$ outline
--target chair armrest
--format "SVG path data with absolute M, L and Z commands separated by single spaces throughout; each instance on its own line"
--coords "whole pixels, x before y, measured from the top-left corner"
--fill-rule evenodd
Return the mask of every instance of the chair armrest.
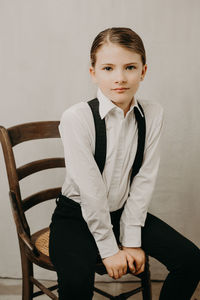
M 20 232 L 22 233 L 18 233 L 19 237 L 21 240 L 26 246 L 29 250 L 31 252 L 37 257 L 39 257 L 40 254 L 39 253 L 36 248 L 31 241 L 31 240 L 28 235 L 24 232 Z

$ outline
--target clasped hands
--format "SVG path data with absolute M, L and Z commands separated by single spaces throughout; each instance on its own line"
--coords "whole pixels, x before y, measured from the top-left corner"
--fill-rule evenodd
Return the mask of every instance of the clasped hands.
M 143 272 L 145 267 L 145 253 L 141 248 L 137 247 L 131 248 L 133 247 L 127 247 L 121 246 L 121 248 L 115 255 L 102 259 L 103 264 L 105 265 L 108 275 L 113 278 L 116 279 L 120 278 L 127 273 L 127 269 L 129 266 L 130 271 L 135 275 L 137 275 Z

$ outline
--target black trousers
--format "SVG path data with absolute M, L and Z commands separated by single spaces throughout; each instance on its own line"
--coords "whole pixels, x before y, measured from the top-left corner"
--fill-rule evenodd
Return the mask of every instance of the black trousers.
M 56 269 L 58 278 L 59 296 L 59 300 L 90 300 L 93 296 L 94 276 L 98 250 L 95 240 L 82 216 L 80 205 L 71 199 L 61 195 L 57 202 L 57 206 L 52 217 L 52 221 L 50 225 L 50 257 Z M 142 249 L 149 255 L 155 258 L 167 267 L 169 273 L 163 285 L 160 295 L 160 300 L 189 300 L 196 288 L 200 279 L 200 249 L 187 239 L 167 224 L 152 214 L 148 213 L 144 227 L 142 227 Z M 119 222 L 123 207 L 122 209 L 110 213 L 113 226 L 113 231 L 118 242 L 119 240 Z

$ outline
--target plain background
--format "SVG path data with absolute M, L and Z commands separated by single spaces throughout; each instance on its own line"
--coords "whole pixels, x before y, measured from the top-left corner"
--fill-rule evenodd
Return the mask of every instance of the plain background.
M 200 169 L 199 165 L 200 145 L 200 127 L 199 123 L 200 107 L 199 101 L 200 93 L 200 37 L 200 0 L 91 0 L 0 0 L 0 124 L 7 127 L 20 123 L 43 120 L 59 120 L 63 111 L 74 103 L 91 99 L 96 95 L 96 88 L 90 79 L 89 70 L 89 50 L 94 37 L 103 29 L 116 26 L 130 27 L 140 35 L 144 42 L 147 54 L 148 73 L 137 95 L 147 100 L 159 102 L 164 108 L 165 120 L 161 142 L 162 156 L 156 187 L 150 206 L 149 211 L 162 219 L 200 246 L 200 228 L 199 223 L 200 199 Z M 0 149 L 0 235 L 1 239 L 0 256 L 0 277 L 21 277 L 20 259 L 15 227 L 12 217 L 8 195 L 8 186 L 2 153 Z M 20 146 L 16 146 L 17 164 L 53 155 L 62 155 L 62 144 L 56 139 L 52 142 L 25 142 L 23 151 Z M 35 187 L 41 189 L 55 185 L 59 186 L 63 183 L 65 171 L 56 170 L 46 179 L 47 172 L 43 171 L 29 179 L 24 179 L 22 183 L 23 197 L 35 191 Z M 27 216 L 31 223 L 33 232 L 44 226 L 48 226 L 55 204 L 54 200 L 49 204 L 44 204 Z M 158 262 L 151 260 L 152 279 L 163 279 L 168 271 Z M 41 278 L 55 278 L 55 274 L 36 269 L 37 276 Z

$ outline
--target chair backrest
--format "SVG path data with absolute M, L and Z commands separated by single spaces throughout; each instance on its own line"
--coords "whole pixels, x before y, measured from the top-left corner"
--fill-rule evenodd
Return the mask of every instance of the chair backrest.
M 52 188 L 40 191 L 23 199 L 22 200 L 19 181 L 24 178 L 39 171 L 45 170 L 47 169 L 65 167 L 64 157 L 59 157 L 49 158 L 33 161 L 17 168 L 14 154 L 13 147 L 23 142 L 37 139 L 56 138 L 60 138 L 58 127 L 60 121 L 45 121 L 41 122 L 36 122 L 21 124 L 7 129 L 0 125 L 0 139 L 4 155 L 10 191 L 11 202 L 16 224 L 18 230 L 24 232 L 30 236 L 30 229 L 25 216 L 25 211 L 38 204 L 47 200 L 55 199 L 61 191 L 61 187 Z

